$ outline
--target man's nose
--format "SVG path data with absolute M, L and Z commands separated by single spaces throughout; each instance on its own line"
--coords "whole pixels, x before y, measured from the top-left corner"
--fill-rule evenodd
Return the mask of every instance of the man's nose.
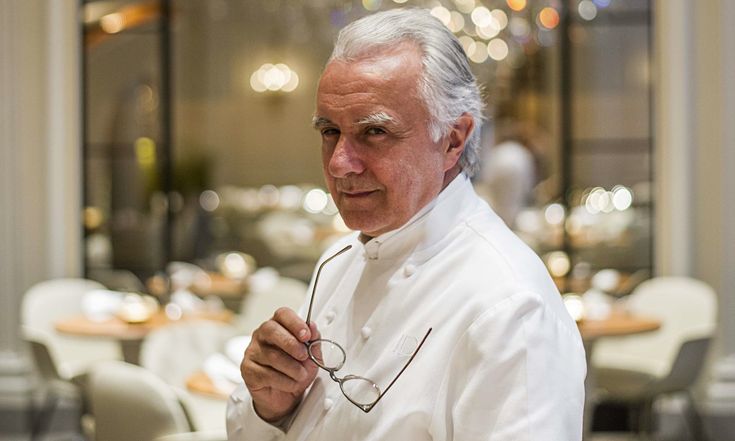
M 330 175 L 337 178 L 341 178 L 351 174 L 360 174 L 366 169 L 362 159 L 356 150 L 354 142 L 346 136 L 341 136 L 336 145 L 329 160 L 328 169 Z

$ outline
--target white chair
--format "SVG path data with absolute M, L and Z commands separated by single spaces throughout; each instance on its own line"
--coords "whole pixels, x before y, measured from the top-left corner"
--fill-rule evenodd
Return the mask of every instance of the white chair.
M 308 287 L 304 282 L 296 279 L 284 277 L 276 277 L 269 283 L 263 283 L 253 289 L 245 295 L 241 305 L 240 316 L 237 321 L 237 327 L 242 334 L 250 334 L 262 323 L 271 317 L 278 308 L 285 306 L 298 311 L 305 300 Z
M 33 333 L 33 339 L 46 344 L 52 360 L 60 376 L 65 379 L 69 379 L 85 371 L 90 364 L 100 360 L 122 359 L 120 344 L 115 339 L 78 337 L 59 334 L 54 328 L 54 322 L 63 318 L 82 314 L 82 299 L 87 292 L 98 289 L 106 289 L 100 283 L 84 279 L 66 278 L 48 280 L 32 286 L 24 295 L 21 310 L 21 322 L 25 331 Z
M 153 373 L 141 367 L 118 361 L 98 363 L 90 372 L 90 386 L 92 410 L 95 420 L 95 440 L 100 441 L 150 441 L 184 439 L 195 441 L 215 440 L 224 441 L 226 437 L 225 431 L 199 432 L 187 410 L 180 400 L 175 390 Z
M 211 321 L 202 320 L 173 324 L 157 329 L 148 334 L 141 345 L 141 366 L 152 372 L 176 390 L 179 398 L 186 408 L 190 410 L 193 424 L 200 430 L 225 430 L 226 401 L 189 393 L 186 389 L 186 380 L 197 371 L 203 370 L 208 357 L 223 350 L 227 340 L 236 334 L 236 330 L 232 325 Z
M 30 329 L 23 328 L 23 338 L 27 344 L 36 367 L 36 372 L 40 380 L 39 389 L 43 396 L 43 403 L 39 409 L 34 406 L 32 422 L 31 439 L 36 439 L 41 433 L 45 432 L 56 410 L 65 402 L 74 404 L 79 413 L 79 424 L 77 428 L 81 429 L 81 417 L 86 410 L 84 396 L 84 376 L 79 376 L 75 378 L 62 378 L 58 371 L 49 351 L 43 335 L 36 334 Z
M 639 432 L 651 432 L 653 425 L 652 403 L 659 395 L 677 392 L 685 392 L 690 400 L 690 410 L 697 426 L 693 428 L 696 433 L 702 431 L 688 391 L 699 375 L 716 325 L 716 294 L 709 286 L 698 280 L 680 277 L 659 277 L 641 283 L 626 300 L 627 309 L 633 313 L 659 318 L 663 325 L 655 332 L 630 336 L 605 338 L 596 343 L 592 356 L 592 363 L 601 399 L 626 404 L 637 410 L 639 418 Z
M 173 324 L 157 329 L 148 334 L 142 342 L 140 357 L 141 366 L 156 374 L 169 384 L 181 388 L 185 386 L 187 378 L 196 371 L 201 370 L 207 357 L 224 349 L 225 342 L 236 334 L 236 330 L 232 325 L 206 320 L 198 320 Z

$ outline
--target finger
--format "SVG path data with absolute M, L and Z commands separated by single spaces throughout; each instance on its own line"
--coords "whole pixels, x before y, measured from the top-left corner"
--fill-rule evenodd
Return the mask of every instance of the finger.
M 244 381 L 249 390 L 255 392 L 269 388 L 288 393 L 298 394 L 304 391 L 308 384 L 303 384 L 294 380 L 283 373 L 269 366 L 262 365 L 250 360 L 243 363 L 243 371 L 242 373 Z
M 301 342 L 306 342 L 312 339 L 310 328 L 302 318 L 298 316 L 298 314 L 289 308 L 283 307 L 277 310 L 274 314 L 273 319 L 279 323 L 285 328 Z
M 265 347 L 257 357 L 253 358 L 254 361 L 272 368 L 286 375 L 295 381 L 300 382 L 306 381 L 309 377 L 309 373 L 302 363 L 293 358 L 279 349 L 274 347 Z
M 305 345 L 301 342 L 282 325 L 272 319 L 262 324 L 254 333 L 253 336 L 260 346 L 272 346 L 278 348 L 296 360 L 303 361 L 309 358 Z

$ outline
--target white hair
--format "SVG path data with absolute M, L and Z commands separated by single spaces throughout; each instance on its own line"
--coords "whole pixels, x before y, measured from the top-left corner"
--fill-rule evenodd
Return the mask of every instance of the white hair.
M 465 112 L 472 116 L 475 126 L 467 140 L 459 163 L 463 171 L 471 177 L 479 167 L 480 130 L 483 120 L 482 110 L 484 106 L 476 80 L 470 69 L 468 60 L 459 41 L 440 21 L 424 9 L 409 8 L 388 10 L 367 16 L 348 25 L 339 32 L 335 46 L 329 61 L 338 60 L 348 61 L 357 59 L 380 48 L 392 47 L 401 42 L 409 41 L 418 45 L 422 53 L 423 71 L 420 76 L 419 93 L 423 99 L 431 116 L 428 129 L 435 143 L 448 133 L 457 119 Z

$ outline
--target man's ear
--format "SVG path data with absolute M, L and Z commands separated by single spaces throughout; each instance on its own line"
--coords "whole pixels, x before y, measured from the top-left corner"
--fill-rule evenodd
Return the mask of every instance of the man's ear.
M 455 121 L 448 135 L 448 144 L 444 153 L 445 157 L 444 166 L 445 171 L 449 170 L 458 164 L 459 159 L 464 151 L 466 142 L 474 128 L 474 119 L 470 114 L 465 112 Z

